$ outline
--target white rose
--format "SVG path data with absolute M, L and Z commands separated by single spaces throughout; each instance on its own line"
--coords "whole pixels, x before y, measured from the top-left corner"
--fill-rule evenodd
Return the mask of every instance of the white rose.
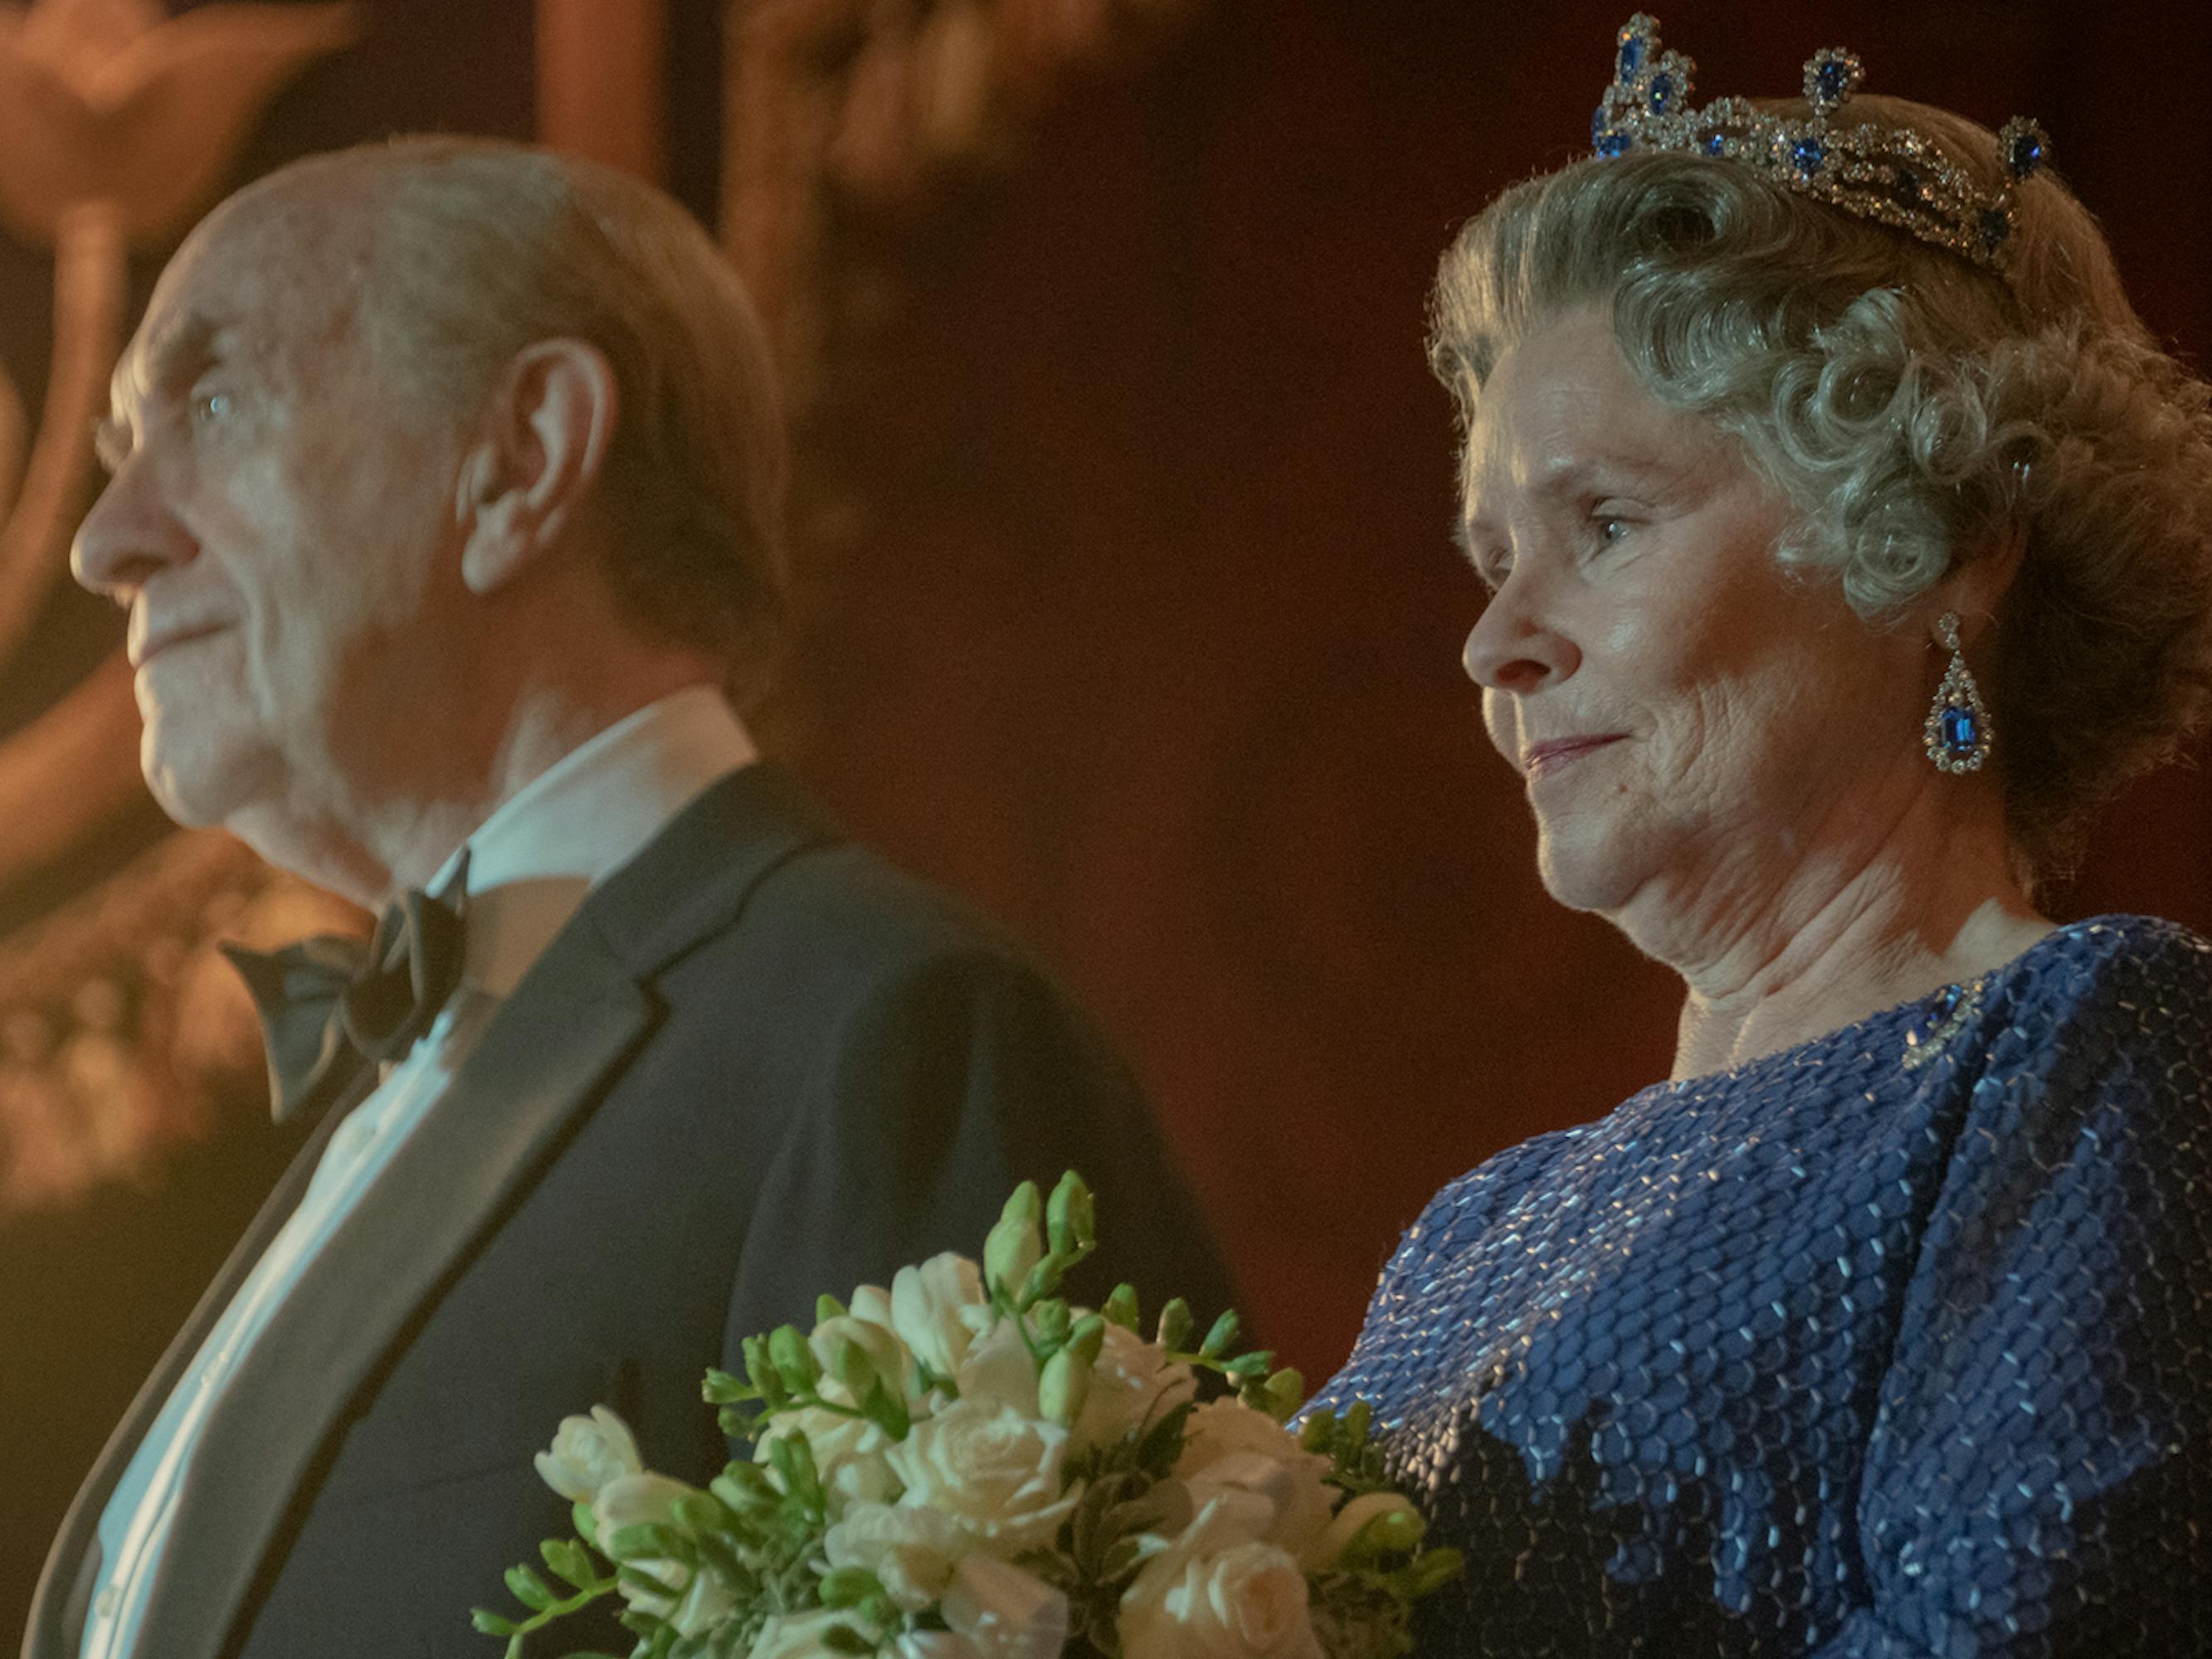
M 953 1377 L 960 1399 L 1003 1405 L 1025 1417 L 1041 1418 L 1039 1368 L 1015 1321 L 1005 1320 L 971 1345 Z
M 974 1334 L 962 1310 L 987 1303 L 980 1269 L 973 1261 L 949 1252 L 934 1256 L 918 1267 L 902 1267 L 895 1277 L 890 1298 L 892 1328 L 914 1355 L 941 1377 L 955 1376 L 966 1355 Z
M 638 1473 L 643 1468 L 633 1434 L 618 1416 L 603 1406 L 594 1406 L 589 1417 L 570 1416 L 562 1420 L 550 1450 L 535 1454 L 534 1464 L 544 1482 L 571 1503 L 592 1504 L 605 1484 L 622 1476 Z
M 623 1565 L 638 1568 L 664 1588 L 657 1591 L 626 1579 L 619 1585 L 619 1595 L 632 1608 L 667 1620 L 686 1637 L 713 1627 L 734 1610 L 734 1596 L 726 1584 L 713 1572 L 697 1574 L 682 1564 L 661 1557 L 624 1554 L 617 1558 Z M 626 1528 L 646 1524 L 674 1524 L 676 1503 L 695 1489 L 658 1474 L 645 1472 L 619 1476 L 602 1487 L 592 1508 L 602 1548 L 611 1553 L 616 1534 Z
M 775 1413 L 756 1442 L 754 1462 L 766 1465 L 770 1462 L 769 1448 L 776 1439 L 801 1435 L 807 1442 L 824 1487 L 848 1502 L 886 1502 L 897 1496 L 899 1482 L 883 1455 L 893 1443 L 875 1423 L 818 1407 L 807 1407 Z
M 1119 1624 L 1124 1654 L 1146 1659 L 1322 1659 L 1322 1650 L 1311 1623 L 1307 1580 L 1295 1559 L 1276 1546 L 1240 1537 L 1224 1501 L 1209 1504 L 1180 1540 L 1146 1565 L 1122 1598 Z
M 849 1610 L 818 1609 L 805 1613 L 770 1615 L 748 1651 L 747 1659 L 843 1659 L 823 1639 L 831 1629 L 841 1626 L 860 1629 L 860 1621 Z
M 980 1553 L 963 1559 L 939 1608 L 950 1630 L 965 1639 L 984 1659 L 1060 1659 L 1069 1633 L 1070 1613 L 1066 1595 L 1027 1571 Z
M 1062 1492 L 1061 1470 L 1069 1440 L 1066 1430 L 1024 1415 L 1001 1402 L 962 1398 L 936 1416 L 916 1424 L 906 1440 L 890 1447 L 884 1455 L 904 1486 L 904 1504 L 933 1509 L 954 1517 L 973 1538 L 1012 1551 L 1048 1544 L 1075 1504 L 1077 1494 Z
M 1266 1498 L 1275 1517 L 1264 1529 L 1262 1538 L 1304 1558 L 1328 1528 L 1337 1491 L 1327 1480 L 1333 1468 L 1329 1458 L 1305 1451 L 1291 1431 L 1265 1413 L 1228 1398 L 1198 1407 L 1188 1422 L 1184 1448 L 1175 1469 L 1199 1509 L 1225 1492 L 1244 1492 Z
M 951 1580 L 956 1562 L 970 1542 L 967 1532 L 953 1518 L 931 1509 L 905 1504 L 864 1503 L 852 1505 L 824 1536 L 824 1551 L 832 1569 L 860 1567 L 873 1572 L 893 1602 L 907 1612 L 920 1612 L 939 1600 Z
M 1114 1444 L 1140 1425 L 1147 1425 L 1194 1395 L 1196 1382 L 1188 1364 L 1165 1364 L 1165 1351 L 1157 1343 L 1147 1343 L 1133 1333 L 1109 1322 L 1085 1402 L 1074 1426 L 1078 1443 L 1088 1446 Z

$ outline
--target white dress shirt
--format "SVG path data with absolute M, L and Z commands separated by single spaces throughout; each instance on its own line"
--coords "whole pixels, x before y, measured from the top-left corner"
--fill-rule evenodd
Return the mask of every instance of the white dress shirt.
M 184 1480 L 211 1407 L 306 1268 L 445 1091 L 493 1014 L 599 882 L 633 858 L 681 808 L 718 779 L 756 757 L 744 731 L 716 690 L 695 686 L 647 706 L 593 737 L 507 800 L 468 840 L 464 967 L 459 985 L 427 1032 L 332 1134 L 301 1202 L 240 1285 L 136 1451 L 99 1521 L 100 1578 L 80 1650 L 83 1659 L 155 1658 L 159 1649 L 143 1630 L 145 1610 Z M 460 864 L 458 852 L 428 890 L 439 893 Z

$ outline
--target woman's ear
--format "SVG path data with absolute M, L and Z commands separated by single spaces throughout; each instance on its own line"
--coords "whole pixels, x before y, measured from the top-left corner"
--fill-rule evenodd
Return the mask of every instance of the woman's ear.
M 465 455 L 457 474 L 455 513 L 463 532 L 462 575 L 466 586 L 481 596 L 499 590 L 560 541 L 600 477 L 619 413 L 617 385 L 611 365 L 599 348 L 574 338 L 533 342 L 508 363 L 482 408 L 477 445 Z
M 1926 599 L 1928 636 L 1935 638 L 1936 618 L 1946 612 L 1957 614 L 1961 640 L 1970 645 L 1990 628 L 2017 574 L 2025 550 L 2027 527 L 2022 521 L 1993 526 L 1976 549 L 1974 556 L 1937 585 Z

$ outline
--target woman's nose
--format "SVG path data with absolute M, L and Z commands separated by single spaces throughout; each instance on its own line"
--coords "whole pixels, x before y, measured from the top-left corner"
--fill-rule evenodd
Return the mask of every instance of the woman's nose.
M 1571 677 L 1579 665 L 1579 652 L 1570 636 L 1548 614 L 1534 585 L 1520 580 L 1517 574 L 1508 575 L 1470 631 L 1462 656 L 1465 672 L 1474 683 L 1486 689 L 1523 696 Z

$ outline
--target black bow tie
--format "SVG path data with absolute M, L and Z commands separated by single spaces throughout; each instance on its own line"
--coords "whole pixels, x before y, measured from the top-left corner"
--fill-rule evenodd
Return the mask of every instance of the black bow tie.
M 370 943 L 342 935 L 317 935 L 267 954 L 227 944 L 221 947 L 242 975 L 262 1019 L 269 1061 L 273 1116 L 280 1123 L 302 1112 L 319 1112 L 337 1100 L 366 1063 L 398 1060 L 428 1030 L 462 977 L 465 863 L 446 890 L 451 900 L 410 890 L 386 908 Z

